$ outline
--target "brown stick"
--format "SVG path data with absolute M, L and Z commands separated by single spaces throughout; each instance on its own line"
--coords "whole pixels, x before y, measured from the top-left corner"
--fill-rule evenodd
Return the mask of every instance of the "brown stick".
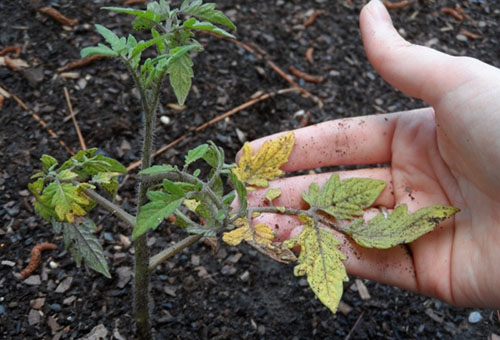
M 5 98 L 1 93 L 0 96 L 0 109 L 2 109 L 4 100 L 5 100 Z
M 0 50 L 0 56 L 2 56 L 10 52 L 15 52 L 15 56 L 17 57 L 20 55 L 21 51 L 21 47 L 14 45 L 10 46 L 8 46 Z
M 64 92 L 69 111 L 79 140 L 80 144 L 82 150 L 87 150 L 86 144 L 84 139 L 83 137 L 75 116 L 70 98 L 69 93 L 66 87 L 64 87 Z
M 60 24 L 68 26 L 74 26 L 78 24 L 79 20 L 75 18 L 76 19 L 72 19 L 65 16 L 57 10 L 55 8 L 49 7 L 45 7 L 40 9 L 40 12 L 47 15 L 60 23 Z
M 304 27 L 307 27 L 313 24 L 320 15 L 324 14 L 324 11 L 314 11 L 306 20 L 303 24 Z
M 35 120 L 49 133 L 49 135 L 53 137 L 58 139 L 58 143 L 71 155 L 72 155 L 76 154 L 64 143 L 64 141 L 60 139 L 54 131 L 48 127 L 47 123 L 42 119 L 41 119 L 39 115 L 35 113 L 32 109 L 28 108 L 26 104 L 19 98 L 14 94 L 11 92 L 7 90 L 5 90 L 16 102 L 18 105 L 26 111 L 30 113 Z
M 31 253 L 31 258 L 29 263 L 24 270 L 20 273 L 21 277 L 23 280 L 29 277 L 37 268 L 40 265 L 41 261 L 41 252 L 47 250 L 56 250 L 57 248 L 56 244 L 44 242 L 36 245 L 32 248 Z
M 476 40 L 483 39 L 483 36 L 473 33 L 464 29 L 462 29 L 458 32 L 461 34 L 467 37 L 467 38 Z
M 291 92 L 298 91 L 298 88 L 290 88 L 286 89 L 283 89 L 275 92 L 265 93 L 242 104 L 220 115 L 213 119 L 198 126 L 190 132 L 183 135 L 166 145 L 157 150 L 152 156 L 155 157 L 176 145 L 188 137 L 195 132 L 200 132 L 208 127 L 213 125 L 220 121 L 237 113 L 259 102 L 279 94 L 283 94 Z M 127 172 L 135 169 L 141 165 L 140 161 L 132 163 L 127 167 Z
M 349 340 L 357 327 L 361 321 L 364 314 L 364 312 L 363 310 L 355 322 L 353 326 L 347 335 L 344 339 L 345 340 Z
M 321 76 L 317 76 L 311 75 L 302 71 L 291 65 L 289 68 L 290 72 L 294 75 L 308 82 L 315 83 L 320 83 L 322 82 L 324 78 Z
M 145 0 L 127 0 L 123 2 L 122 6 L 129 6 L 135 4 L 143 4 L 147 1 Z
M 387 9 L 401 9 L 405 7 L 409 4 L 408 0 L 405 0 L 397 2 L 383 1 L 383 3 Z
M 96 60 L 99 60 L 105 57 L 96 55 L 94 56 L 93 56 L 77 60 L 69 63 L 57 69 L 58 72 L 63 73 L 61 72 L 66 72 L 73 69 L 82 67 L 86 66 Z
M 460 12 L 458 9 L 455 9 L 447 7 L 444 7 L 440 9 L 444 14 L 448 14 L 452 16 L 456 19 L 461 21 L 465 20 L 466 16 L 465 12 L 464 14 L 462 9 Z M 459 8 L 461 9 L 460 6 Z M 463 13 L 460 13 L 461 12 Z

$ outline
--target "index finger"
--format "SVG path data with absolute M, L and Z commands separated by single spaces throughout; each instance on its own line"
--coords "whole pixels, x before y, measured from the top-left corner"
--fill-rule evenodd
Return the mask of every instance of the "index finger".
M 415 110 L 385 114 L 348 118 L 329 121 L 295 130 L 295 144 L 288 161 L 281 169 L 288 172 L 323 167 L 343 165 L 364 165 L 390 162 L 392 153 L 392 142 L 399 115 L 417 115 L 432 112 L 432 108 L 424 108 Z M 258 139 L 251 143 L 253 150 L 257 150 L 265 141 L 279 137 L 287 132 L 283 132 Z

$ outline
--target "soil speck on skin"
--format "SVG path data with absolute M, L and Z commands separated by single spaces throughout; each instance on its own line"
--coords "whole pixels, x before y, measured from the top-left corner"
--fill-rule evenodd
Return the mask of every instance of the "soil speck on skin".
M 22 46 L 20 57 L 30 66 L 20 72 L 0 65 L 0 86 L 13 92 L 47 124 L 58 137 L 53 137 L 26 111 L 11 98 L 4 98 L 0 116 L 0 242 L 0 258 L 15 265 L 0 265 L 0 339 L 77 339 L 94 336 L 134 339 L 131 273 L 133 262 L 129 241 L 119 238 L 120 234 L 130 236 L 130 230 L 100 208 L 95 209 L 91 216 L 103 226 L 97 234 L 107 257 L 112 279 L 108 279 L 75 264 L 68 251 L 42 255 L 42 265 L 24 282 L 15 278 L 29 257 L 32 243 L 51 241 L 63 250 L 63 240 L 53 235 L 51 226 L 33 213 L 28 197 L 18 194 L 26 189 L 32 175 L 39 170 L 41 154 L 50 154 L 61 162 L 69 156 L 58 140 L 63 141 L 73 152 L 79 149 L 79 141 L 68 115 L 63 89 L 68 87 L 78 123 L 87 144 L 127 165 L 139 160 L 142 116 L 134 89 L 124 67 L 109 59 L 102 59 L 62 76 L 57 69 L 79 58 L 80 49 L 104 41 L 94 29 L 94 24 L 102 24 L 125 36 L 131 31 L 131 17 L 99 9 L 104 6 L 121 6 L 122 0 L 103 1 L 40 0 L 36 1 L 0 1 L 0 48 L 16 45 Z M 433 299 L 379 283 L 365 281 L 372 299 L 362 301 L 357 293 L 348 289 L 355 277 L 345 285 L 343 300 L 351 309 L 335 316 L 315 298 L 308 285 L 293 275 L 293 266 L 277 263 L 245 245 L 236 249 L 222 244 L 214 257 L 210 245 L 199 242 L 159 266 L 152 273 L 153 326 L 158 339 L 312 339 L 345 338 L 363 312 L 363 318 L 351 335 L 351 339 L 486 339 L 491 333 L 500 334 L 499 323 L 493 311 L 479 311 L 484 318 L 478 323 L 467 322 L 472 310 L 441 303 L 438 308 Z M 394 89 L 377 75 L 366 59 L 359 33 L 358 14 L 365 1 L 276 1 L 220 0 L 216 5 L 236 22 L 238 40 L 259 46 L 283 71 L 293 66 L 308 73 L 325 76 L 320 84 L 294 80 L 322 100 L 324 107 L 298 94 L 277 95 L 191 136 L 155 159 L 155 164 L 170 163 L 181 165 L 188 149 L 211 140 L 222 146 L 230 163 L 242 145 L 241 137 L 250 140 L 297 127 L 298 121 L 293 112 L 310 112 L 309 125 L 332 119 L 419 108 L 425 104 Z M 194 89 L 182 110 L 174 109 L 175 98 L 167 82 L 158 115 L 171 118 L 168 124 L 158 123 L 156 147 L 163 146 L 194 128 L 247 101 L 258 91 L 271 92 L 291 86 L 269 68 L 264 60 L 230 42 L 207 35 L 199 35 L 198 39 L 206 50 L 194 57 Z M 498 10 L 494 1 L 461 1 L 469 18 L 459 24 L 452 17 L 439 14 L 441 6 L 454 7 L 455 1 L 414 1 L 403 9 L 390 11 L 396 28 L 403 28 L 408 39 L 420 45 L 436 38 L 433 47 L 456 56 L 469 55 L 498 67 Z M 184 234 L 172 225 L 164 224 L 154 234 L 153 254 L 184 238 Z M 135 171 L 130 173 L 119 192 L 121 207 L 133 213 L 137 175 Z M 37 12 L 41 7 L 55 6 L 68 17 L 80 20 L 77 25 L 69 29 Z M 460 29 L 482 34 L 483 40 L 456 40 Z M 310 9 L 323 12 L 311 25 L 304 27 L 303 23 Z M 431 320 L 426 312 L 429 308 L 444 319 L 442 323 Z M 305 56 L 309 48 L 314 48 L 314 64 L 310 63 Z M 241 251 L 242 255 L 234 265 L 226 262 Z

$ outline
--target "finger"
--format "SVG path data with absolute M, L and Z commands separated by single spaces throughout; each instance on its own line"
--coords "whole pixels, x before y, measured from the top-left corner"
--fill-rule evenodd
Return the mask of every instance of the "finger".
M 418 291 L 412 258 L 404 246 L 400 246 L 385 250 L 381 250 L 364 248 L 352 242 L 350 238 L 338 232 L 333 232 L 335 236 L 340 242 L 339 250 L 347 257 L 344 263 L 349 274 L 368 279 L 414 291 Z M 280 241 L 299 235 L 303 227 L 298 219 L 294 217 L 286 215 L 264 214 L 254 220 L 254 223 L 265 223 L 273 227 L 279 234 Z
M 281 169 L 285 171 L 293 171 L 323 167 L 341 165 L 385 163 L 391 161 L 391 147 L 393 134 L 400 114 L 416 115 L 430 112 L 428 108 L 411 111 L 342 119 L 330 121 L 295 130 L 295 144 L 288 161 Z M 251 143 L 254 151 L 260 148 L 265 141 L 276 138 L 285 133 L 279 133 L 256 140 Z
M 307 192 L 311 183 L 317 183 L 320 187 L 331 177 L 332 173 L 321 173 L 317 174 L 291 177 L 284 178 L 270 182 L 270 187 L 253 191 L 248 193 L 248 198 L 249 206 L 268 206 L 269 203 L 265 197 L 265 193 L 270 189 L 278 187 L 281 191 L 281 195 L 273 201 L 274 206 L 284 206 L 288 208 L 303 209 L 307 207 L 307 203 L 302 198 L 302 192 Z M 383 181 L 387 184 L 386 187 L 375 201 L 374 205 L 392 208 L 394 205 L 394 191 L 392 183 L 391 172 L 391 168 L 374 168 L 372 169 L 362 169 L 347 171 L 343 171 L 337 172 L 341 180 L 354 177 L 378 179 Z
M 373 0 L 362 9 L 360 17 L 360 27 L 363 41 L 367 56 L 373 66 L 382 77 L 392 85 L 407 94 L 424 100 L 434 107 L 443 96 L 477 77 L 478 71 L 484 68 L 494 68 L 471 58 L 459 57 L 454 57 L 430 48 L 412 44 L 402 38 L 395 29 L 384 5 L 379 0 Z

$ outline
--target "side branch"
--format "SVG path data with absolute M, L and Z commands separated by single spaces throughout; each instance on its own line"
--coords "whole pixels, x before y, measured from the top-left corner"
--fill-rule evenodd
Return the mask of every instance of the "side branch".
M 110 212 L 114 214 L 120 219 L 132 227 L 134 227 L 136 223 L 136 218 L 118 206 L 102 196 L 93 190 L 89 189 L 85 189 L 84 192 L 101 206 Z
M 203 235 L 191 235 L 187 237 L 170 247 L 153 256 L 150 261 L 149 266 L 150 271 L 154 270 L 157 266 L 171 257 L 198 241 Z

